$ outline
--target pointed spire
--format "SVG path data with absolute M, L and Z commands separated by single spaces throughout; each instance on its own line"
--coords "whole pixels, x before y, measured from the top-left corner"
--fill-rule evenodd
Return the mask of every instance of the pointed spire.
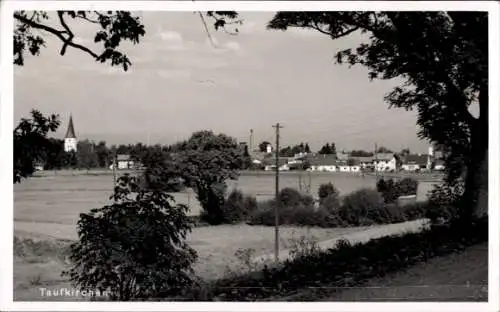
M 69 122 L 65 138 L 76 138 L 72 117 L 71 113 L 70 115 Z

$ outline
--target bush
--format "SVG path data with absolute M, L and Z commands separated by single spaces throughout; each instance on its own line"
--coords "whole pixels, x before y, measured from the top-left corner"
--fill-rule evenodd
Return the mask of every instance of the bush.
M 325 199 L 329 197 L 334 197 L 338 198 L 339 194 L 339 192 L 330 181 L 329 183 L 323 184 L 320 185 L 318 191 L 318 196 L 320 200 L 320 203 Z
M 278 197 L 278 199 L 282 207 L 293 207 L 301 205 L 301 204 L 306 205 L 311 205 L 315 202 L 314 201 L 312 197 L 308 195 L 304 195 L 295 189 L 291 188 L 284 188 L 279 192 Z
M 452 186 L 446 184 L 442 185 L 435 185 L 433 189 L 429 192 L 428 197 L 428 204 L 429 208 L 427 212 L 426 217 L 430 219 L 433 223 L 437 223 L 450 222 L 457 216 L 458 210 L 457 208 L 463 193 L 463 184 L 459 184 Z
M 197 198 L 201 205 L 203 209 L 200 215 L 201 219 L 209 224 L 214 225 L 223 224 L 225 220 L 223 208 L 225 201 L 227 186 L 225 183 L 215 183 L 209 187 L 199 188 L 197 192 Z
M 81 214 L 78 223 L 78 231 L 79 241 L 72 245 L 70 259 L 72 263 L 71 269 L 63 274 L 68 276 L 74 285 L 82 290 L 108 293 L 111 299 L 120 301 L 174 296 L 182 293 L 183 289 L 193 286 L 195 280 L 192 266 L 197 257 L 196 252 L 186 244 L 186 237 L 191 228 L 191 223 L 186 215 L 188 207 L 184 205 L 171 205 L 172 196 L 164 192 L 156 190 L 152 191 L 140 187 L 135 178 L 126 175 L 121 177 L 113 195 L 114 203 L 98 209 L 92 209 L 88 214 Z
M 334 214 L 337 212 L 341 205 L 339 198 L 337 194 L 332 194 L 321 200 L 320 205 L 320 209 L 322 209 L 326 211 L 330 214 Z
M 414 179 L 410 178 L 405 178 L 400 181 L 395 183 L 393 179 L 386 180 L 380 179 L 377 183 L 377 191 L 381 193 L 384 199 L 384 203 L 394 203 L 400 196 L 404 196 L 417 194 L 418 185 L 418 181 Z
M 323 210 L 315 210 L 311 205 L 307 205 L 300 203 L 294 206 L 286 206 L 280 205 L 278 209 L 279 225 L 290 225 L 313 226 L 325 226 L 327 214 L 325 214 Z M 271 226 L 275 225 L 275 214 L 276 200 L 269 200 L 259 203 L 257 211 L 256 209 L 249 217 L 248 223 L 252 225 L 260 225 Z
M 410 266 L 427 260 L 437 256 L 445 255 L 462 250 L 466 247 L 487 241 L 488 234 L 487 221 L 483 219 L 483 223 L 475 225 L 470 231 L 466 232 L 451 228 L 436 228 L 418 233 L 411 233 L 374 239 L 366 243 L 351 244 L 347 241 L 340 240 L 335 248 L 324 251 L 317 251 L 314 247 L 306 254 L 284 262 L 282 266 L 274 268 L 264 268 L 259 275 L 255 272 L 216 281 L 209 290 L 205 290 L 204 300 L 252 301 L 272 298 L 284 298 L 300 289 L 311 287 L 319 289 L 323 286 L 334 287 L 347 287 L 362 286 L 367 279 L 382 276 L 392 272 L 400 271 Z
M 383 199 L 380 194 L 376 190 L 368 189 L 361 189 L 348 195 L 344 198 L 343 202 L 338 211 L 339 217 L 348 224 L 358 226 L 367 225 L 382 222 L 383 218 L 383 207 L 384 209 Z
M 257 203 L 255 198 L 248 196 L 246 196 L 239 190 L 234 189 L 229 195 L 228 198 L 222 207 L 222 212 L 224 219 L 224 223 L 233 223 L 245 221 L 257 207 Z

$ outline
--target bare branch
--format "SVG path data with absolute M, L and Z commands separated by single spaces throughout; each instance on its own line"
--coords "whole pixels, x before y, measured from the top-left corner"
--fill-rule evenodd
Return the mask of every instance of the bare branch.
M 69 35 L 73 33 L 69 32 L 68 34 L 67 30 L 61 31 L 48 26 L 33 21 L 17 13 L 14 13 L 14 18 L 19 21 L 34 28 L 42 30 L 50 33 L 56 36 L 62 41 L 65 46 L 70 46 L 74 48 L 85 52 L 89 54 L 96 59 L 98 58 L 98 55 L 88 48 L 82 45 L 73 42 L 69 39 L 64 37 L 64 33 Z M 63 48 L 65 50 L 64 45 Z M 63 26 L 64 28 L 64 23 Z
M 199 10 L 198 13 L 201 19 L 205 29 L 208 37 L 212 46 L 215 48 L 216 48 L 216 46 L 214 42 L 205 20 L 202 13 Z

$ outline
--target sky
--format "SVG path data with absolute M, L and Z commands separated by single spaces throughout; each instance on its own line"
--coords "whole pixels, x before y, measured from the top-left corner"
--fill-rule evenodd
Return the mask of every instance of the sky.
M 426 153 L 428 144 L 417 139 L 416 113 L 395 108 L 389 109 L 383 98 L 399 81 L 369 81 L 366 68 L 334 64 L 334 55 L 339 49 L 354 48 L 365 39 L 359 33 L 336 41 L 314 31 L 293 29 L 285 32 L 266 30 L 265 25 L 273 16 L 273 12 L 241 12 L 244 22 L 236 36 L 210 29 L 216 45 L 211 45 L 199 15 L 188 12 L 136 12 L 142 19 L 146 32 L 139 45 L 127 45 L 123 47 L 133 64 L 130 70 L 125 72 L 119 68 L 97 63 L 88 54 L 70 48 L 64 56 L 59 55 L 61 44 L 54 38 L 46 35 L 47 45 L 38 57 L 28 56 L 23 67 L 14 67 L 14 121 L 26 117 L 31 109 L 37 109 L 46 114 L 58 113 L 63 123 L 55 136 L 63 138 L 71 113 L 78 139 L 104 140 L 110 144 L 156 143 L 167 144 L 186 139 L 195 131 L 208 129 L 235 137 L 238 141 L 249 141 L 250 128 L 254 130 L 254 145 L 265 140 L 274 142 L 274 130 L 272 126 L 278 122 L 283 125 L 280 134 L 281 146 L 307 141 L 314 151 L 327 142 L 335 142 L 337 149 L 373 149 L 375 143 L 397 151 L 407 147 L 416 152 Z M 78 42 L 93 46 L 94 24 L 73 23 Z

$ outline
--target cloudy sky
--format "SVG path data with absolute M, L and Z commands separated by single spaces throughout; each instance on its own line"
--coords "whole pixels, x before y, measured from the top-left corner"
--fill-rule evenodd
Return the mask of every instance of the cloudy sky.
M 316 150 L 325 142 L 335 142 L 339 149 L 372 149 L 375 142 L 396 150 L 407 147 L 417 152 L 425 152 L 427 144 L 416 137 L 416 114 L 399 109 L 388 109 L 382 98 L 398 81 L 368 81 L 366 69 L 333 64 L 334 55 L 337 50 L 356 46 L 363 38 L 357 35 L 335 41 L 312 31 L 294 30 L 285 32 L 265 30 L 265 25 L 273 13 L 242 12 L 243 23 L 237 36 L 211 30 L 217 47 L 211 46 L 199 16 L 190 12 L 149 12 L 140 13 L 147 32 L 140 45 L 125 47 L 134 66 L 127 72 L 106 65 L 96 64 L 88 55 L 76 50 L 69 50 L 65 56 L 59 56 L 60 43 L 49 36 L 47 46 L 38 57 L 27 57 L 25 67 L 15 67 L 15 120 L 26 116 L 33 107 L 45 113 L 59 113 L 63 123 L 56 136 L 63 138 L 70 112 L 73 116 L 77 136 L 81 139 L 105 140 L 111 144 L 143 142 L 158 143 L 171 143 L 188 137 L 193 131 L 207 129 L 228 134 L 242 141 L 248 139 L 250 129 L 254 129 L 254 142 L 274 139 L 272 124 L 282 122 L 281 139 L 284 145 L 307 141 Z M 74 28 L 80 42 L 90 44 L 95 29 L 90 25 L 75 25 Z

